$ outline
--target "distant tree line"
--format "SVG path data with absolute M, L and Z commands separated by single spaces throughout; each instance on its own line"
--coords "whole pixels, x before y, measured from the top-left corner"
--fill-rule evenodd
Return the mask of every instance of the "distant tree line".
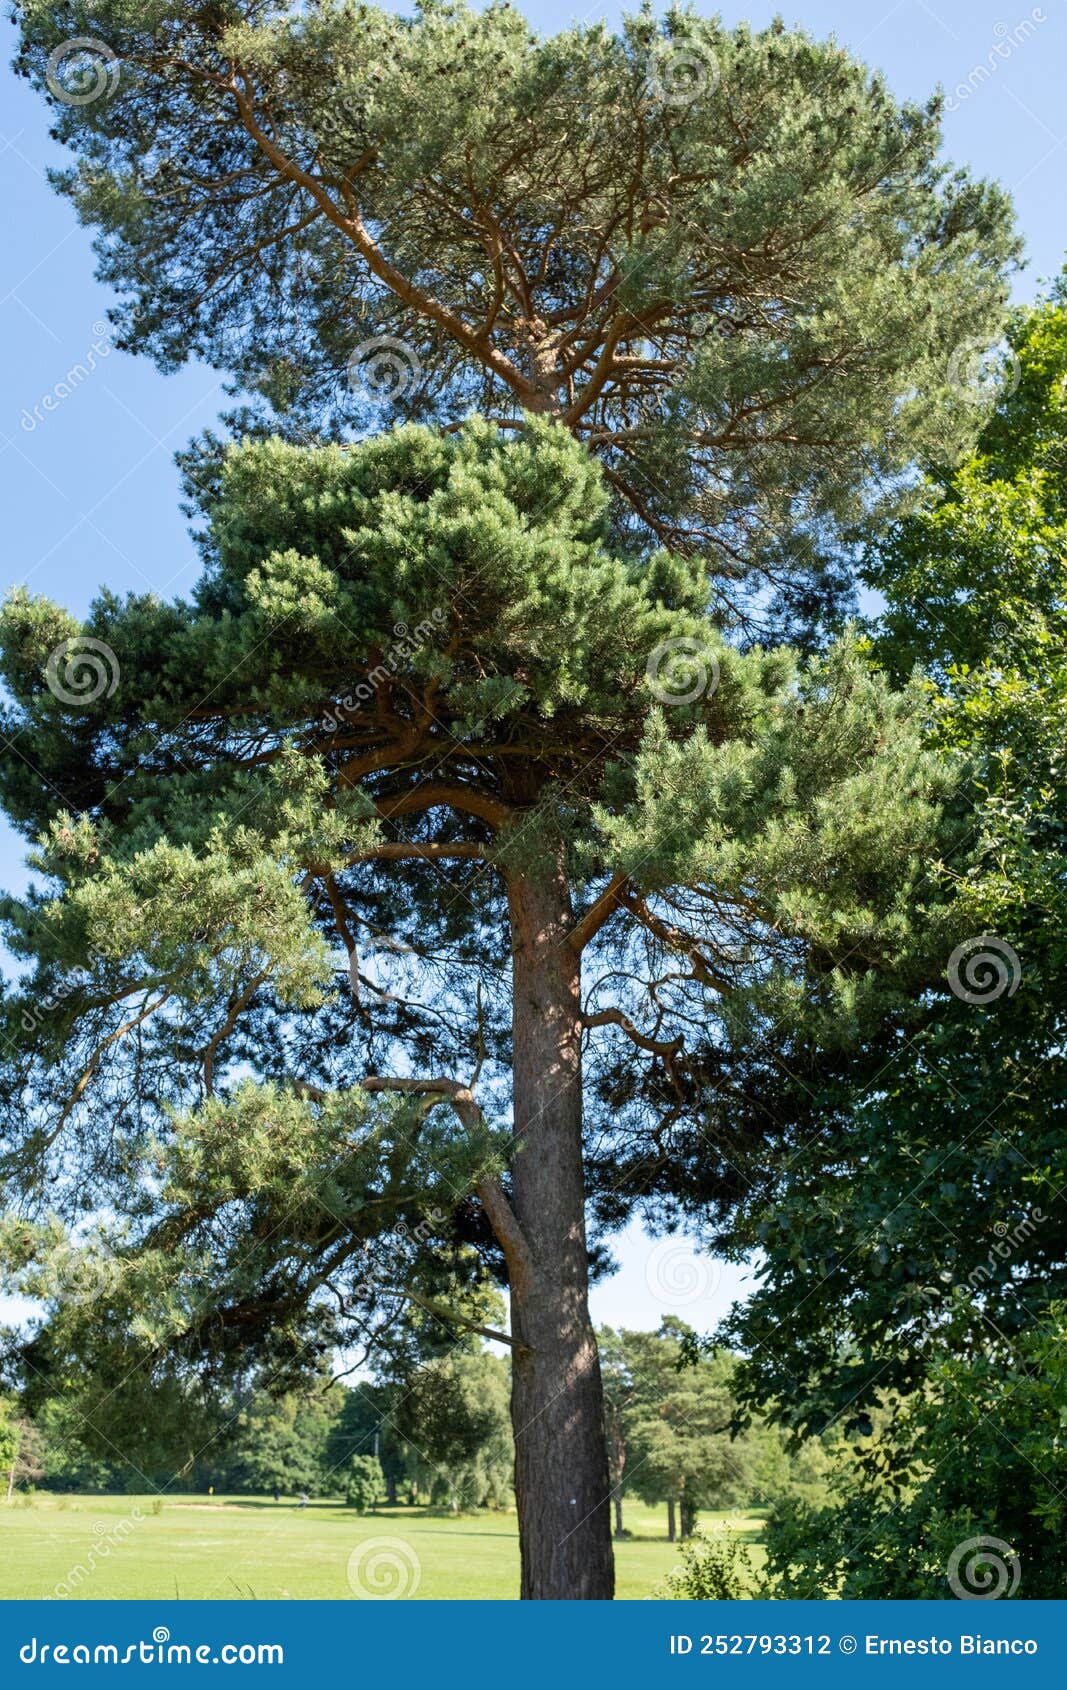
M 364 1513 L 377 1506 L 422 1506 L 460 1511 L 513 1506 L 513 1447 L 509 1422 L 509 1362 L 472 1338 L 440 1354 L 400 1358 L 399 1365 L 353 1384 L 323 1376 L 317 1387 L 274 1393 L 261 1381 L 217 1400 L 215 1431 L 183 1472 L 151 1460 L 152 1441 L 145 1443 L 146 1464 L 103 1453 L 74 1398 L 54 1399 L 23 1416 L 14 1396 L 2 1402 L 0 1453 L 4 1486 L 74 1492 L 215 1490 L 218 1494 L 340 1497 Z M 758 1421 L 737 1433 L 732 1356 L 699 1354 L 690 1327 L 670 1316 L 657 1331 L 601 1330 L 616 1537 L 626 1537 L 625 1498 L 665 1508 L 669 1539 L 692 1535 L 700 1509 L 759 1508 L 784 1499 L 820 1502 L 828 1459 L 817 1442 L 800 1457 L 787 1455 L 780 1434 Z M 153 1425 L 154 1406 L 147 1394 L 142 1405 L 145 1427 Z

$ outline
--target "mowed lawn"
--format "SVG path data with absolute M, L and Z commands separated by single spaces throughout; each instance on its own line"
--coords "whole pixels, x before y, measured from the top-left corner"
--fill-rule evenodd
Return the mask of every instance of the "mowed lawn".
M 519 1558 L 515 1514 L 441 1517 L 405 1508 L 359 1516 L 338 1502 L 313 1503 L 303 1510 L 286 1500 L 194 1496 L 152 1497 L 63 1497 L 39 1494 L 0 1508 L 0 1598 L 187 1599 L 338 1599 L 402 1595 L 418 1599 L 515 1598 L 518 1592 Z M 616 1545 L 617 1595 L 629 1599 L 647 1599 L 678 1561 L 677 1548 L 667 1542 L 665 1513 L 628 1503 L 625 1522 L 634 1537 Z M 750 1543 L 758 1539 L 761 1522 L 755 1514 L 708 1515 L 700 1521 L 705 1529 L 722 1523 Z

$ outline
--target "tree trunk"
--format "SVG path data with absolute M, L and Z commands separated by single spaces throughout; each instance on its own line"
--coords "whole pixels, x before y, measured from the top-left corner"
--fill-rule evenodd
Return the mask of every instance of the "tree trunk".
M 616 1539 L 622 1539 L 624 1534 L 622 1503 L 621 1492 L 616 1488 L 613 1499 L 615 1520 L 614 1534 Z
M 697 1510 L 691 1501 L 683 1495 L 680 1501 L 680 1521 L 681 1537 L 686 1540 L 694 1534 L 697 1522 Z
M 667 1503 L 668 1525 L 668 1541 L 673 1544 L 676 1540 L 676 1531 L 675 1502 L 672 1497 Z
M 563 864 L 553 860 L 509 877 L 513 960 L 513 1104 L 515 1148 L 511 1166 L 514 1211 L 527 1244 L 522 1270 L 510 1272 L 513 1352 L 511 1411 L 515 1443 L 515 1483 L 521 1546 L 521 1596 L 525 1599 L 611 1599 L 614 1589 L 609 1487 L 599 1357 L 588 1308 L 588 1268 L 582 1152 L 582 1087 L 580 1037 L 580 962 L 566 941 L 574 922 Z

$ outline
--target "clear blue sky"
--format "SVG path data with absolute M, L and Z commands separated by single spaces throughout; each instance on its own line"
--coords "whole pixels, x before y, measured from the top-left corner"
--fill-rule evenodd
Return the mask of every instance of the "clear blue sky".
M 218 376 L 199 366 L 163 378 L 147 362 L 116 353 L 100 358 L 90 377 L 31 429 L 24 420 L 75 364 L 84 363 L 105 319 L 109 292 L 96 282 L 89 236 L 46 184 L 45 169 L 65 156 L 48 137 L 47 111 L 23 83 L 5 71 L 0 137 L 0 202 L 8 207 L 0 269 L 0 343 L 3 349 L 3 399 L 0 426 L 0 482 L 6 551 L 0 586 L 21 582 L 82 612 L 100 583 L 118 591 L 152 589 L 167 597 L 188 591 L 197 569 L 180 512 L 173 452 L 216 417 L 224 401 Z M 830 34 L 885 74 L 898 96 L 922 99 L 940 83 L 950 98 L 945 124 L 947 155 L 1001 181 L 1013 195 L 1029 256 L 1016 293 L 1028 299 L 1061 268 L 1066 244 L 1063 185 L 1067 163 L 1067 6 L 1059 0 L 1032 7 L 1019 0 L 879 0 L 874 4 L 843 0 L 724 6 L 725 20 L 764 24 L 778 11 L 820 37 Z M 595 1317 L 616 1324 L 654 1326 L 663 1312 L 677 1312 L 705 1330 L 738 1291 L 738 1275 L 684 1258 L 655 1256 L 636 1231 L 620 1242 L 622 1272 L 594 1295 Z M 620 8 L 601 4 L 588 11 L 562 0 L 529 0 L 524 9 L 535 26 L 548 31 L 580 17 L 613 19 Z M 22 884 L 22 844 L 0 823 L 0 884 L 10 890 Z

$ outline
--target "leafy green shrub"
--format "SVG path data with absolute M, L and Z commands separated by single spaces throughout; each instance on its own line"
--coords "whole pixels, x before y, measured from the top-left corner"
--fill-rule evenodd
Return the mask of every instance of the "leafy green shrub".
M 746 1544 L 723 1530 L 711 1538 L 696 1534 L 680 1546 L 681 1565 L 668 1574 L 662 1593 L 666 1598 L 681 1600 L 730 1600 L 745 1599 L 761 1594 L 758 1577 Z
M 346 1503 L 360 1513 L 370 1512 L 384 1492 L 385 1484 L 381 1466 L 376 1456 L 356 1455 L 351 1459 L 346 1476 Z

